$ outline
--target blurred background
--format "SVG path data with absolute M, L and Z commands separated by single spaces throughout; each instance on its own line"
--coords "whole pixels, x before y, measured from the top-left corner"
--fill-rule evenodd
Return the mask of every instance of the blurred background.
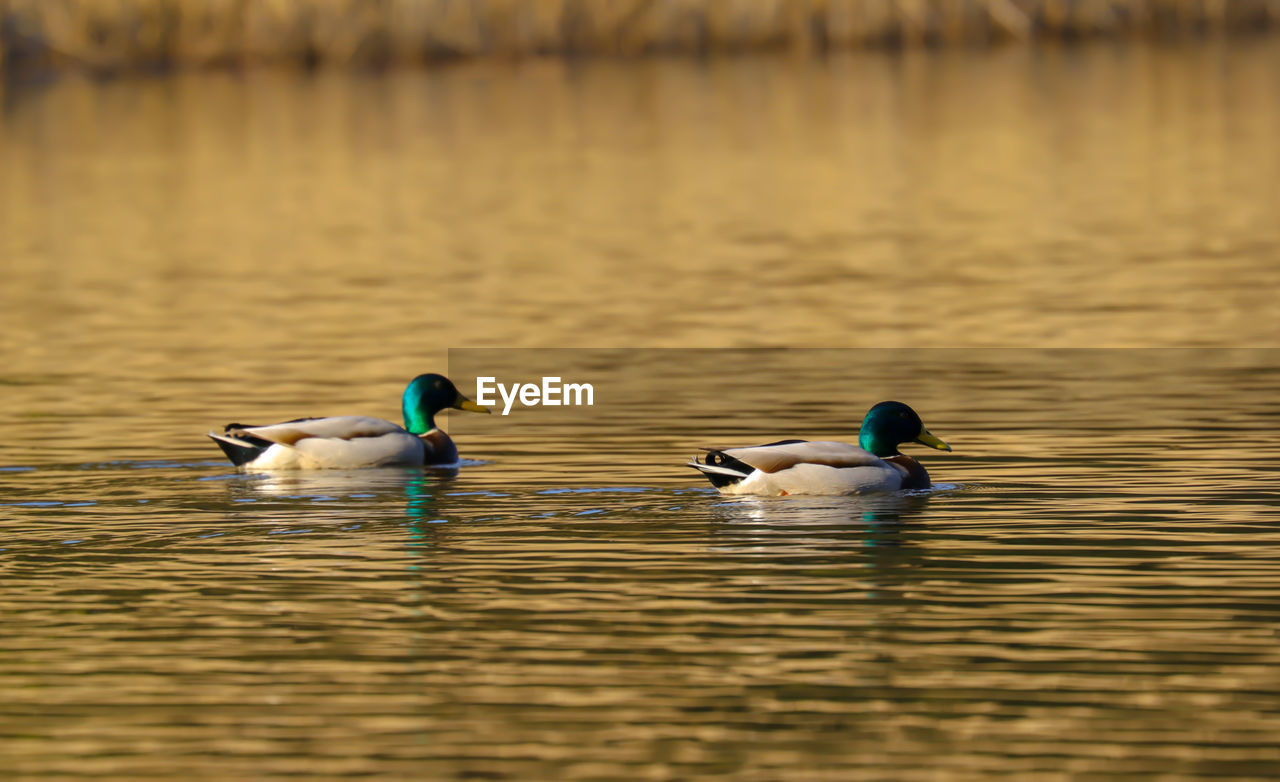
M 408 377 L 445 364 L 449 347 L 1272 346 L 1278 334 L 1280 131 L 1280 1 L 1064 0 L 634 2 L 95 0 L 0 0 L 4 76 L 0 112 L 0 345 L 7 394 L 28 423 L 84 415 L 87 397 L 103 412 L 123 413 L 159 399 L 182 418 L 156 423 L 165 430 L 240 416 L 246 407 L 295 418 L 300 394 L 311 411 L 395 400 Z
M 0 128 L 0 338 L 9 372 L 46 371 L 51 360 L 126 370 L 152 362 L 240 374 L 323 355 L 346 370 L 405 378 L 452 346 L 1272 345 L 1277 335 L 1280 49 L 1273 36 L 1280 10 L 1275 0 L 960 0 L 635 2 L 100 0 L 0 0 L 0 38 L 5 76 Z
M 1280 579 L 1274 346 L 1280 345 L 1280 0 L 0 0 L 0 606 L 0 767 L 27 778 L 308 778 L 1008 780 L 1275 778 Z M 202 433 L 225 424 L 354 412 L 396 419 L 403 384 L 419 372 L 449 370 L 466 393 L 491 358 L 451 348 L 888 348 L 882 351 L 606 351 L 582 365 L 627 380 L 602 425 L 541 423 L 532 416 L 450 418 L 467 466 L 450 478 L 410 471 L 271 477 L 237 474 Z M 699 446 L 799 435 L 852 438 L 866 406 L 884 396 L 909 400 L 956 452 L 924 456 L 941 492 L 873 501 L 724 502 L 682 463 Z M 1040 351 L 1081 346 L 1186 350 Z

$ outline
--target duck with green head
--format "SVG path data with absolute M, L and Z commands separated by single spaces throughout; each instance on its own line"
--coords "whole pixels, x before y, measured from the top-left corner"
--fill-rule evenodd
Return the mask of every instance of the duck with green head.
M 457 448 L 447 434 L 435 425 L 434 416 L 447 408 L 485 413 L 490 411 L 461 394 L 449 379 L 439 374 L 424 374 L 416 377 L 408 384 L 402 397 L 403 426 L 378 418 L 359 416 L 304 418 L 266 426 L 253 426 L 234 423 L 226 426 L 223 434 L 208 433 L 234 464 L 253 470 L 304 469 L 350 469 L 399 465 L 445 467 L 457 467 L 459 460 Z
M 902 402 L 886 401 L 874 405 L 864 417 L 859 434 L 859 446 L 833 441 L 785 440 L 758 446 L 720 449 L 703 449 L 708 453 L 700 460 L 696 458 L 687 464 L 701 471 L 722 494 L 778 496 L 802 494 L 809 495 L 836 495 L 929 488 L 929 475 L 918 461 L 897 451 L 901 443 L 914 442 L 950 452 L 950 446 L 929 432 L 916 412 Z

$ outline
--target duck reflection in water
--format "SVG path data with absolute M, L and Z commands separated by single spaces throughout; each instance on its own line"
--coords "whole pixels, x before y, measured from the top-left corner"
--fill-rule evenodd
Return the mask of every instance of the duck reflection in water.
M 812 558 L 817 565 L 813 575 L 824 581 L 843 570 L 840 580 L 852 590 L 862 592 L 865 598 L 878 601 L 901 599 L 904 584 L 914 579 L 913 573 L 927 564 L 927 550 L 917 539 L 922 528 L 916 519 L 926 511 L 932 495 L 928 493 L 890 493 L 875 495 L 841 497 L 735 498 L 712 507 L 717 526 L 714 532 L 718 552 L 772 558 Z M 798 573 L 788 568 L 787 578 L 794 578 Z
M 244 474 L 232 484 L 244 498 L 256 498 L 269 497 L 320 500 L 346 497 L 369 498 L 384 498 L 388 495 L 403 492 L 412 498 L 421 494 L 430 486 L 447 485 L 459 474 L 457 469 L 380 468 L 372 469 L 315 471 L 280 471 Z
M 445 492 L 454 490 L 458 469 L 382 468 L 342 471 L 286 471 L 237 475 L 227 484 L 236 517 L 243 519 L 271 516 L 280 521 L 315 523 L 320 520 L 338 521 L 355 524 L 409 522 L 417 525 L 444 519 L 440 504 Z

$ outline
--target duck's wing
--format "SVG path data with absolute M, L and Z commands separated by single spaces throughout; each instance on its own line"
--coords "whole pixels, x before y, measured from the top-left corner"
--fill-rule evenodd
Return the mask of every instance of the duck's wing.
M 775 473 L 804 464 L 820 465 L 839 468 L 870 467 L 883 466 L 884 462 L 872 453 L 851 444 L 833 441 L 797 441 L 793 440 L 759 446 L 722 449 L 707 449 L 712 455 L 719 454 L 765 473 Z
M 339 417 L 303 419 L 265 426 L 229 425 L 223 435 L 209 434 L 236 464 L 255 469 L 306 469 L 329 468 L 351 469 L 401 464 L 422 465 L 425 447 L 422 440 L 394 423 L 377 418 L 354 416 Z
M 336 416 L 332 417 L 302 419 L 265 426 L 246 426 L 231 424 L 226 427 L 226 435 L 243 440 L 258 440 L 288 446 L 296 446 L 302 441 L 314 438 L 328 440 L 357 441 L 363 438 L 375 438 L 394 433 L 406 433 L 403 428 L 389 421 L 372 417 L 354 416 Z
M 905 471 L 861 448 L 845 443 L 830 441 L 802 441 L 790 440 L 753 447 L 710 449 L 702 462 L 696 459 L 687 464 L 701 471 L 721 493 L 773 496 L 797 494 L 836 495 L 900 489 Z

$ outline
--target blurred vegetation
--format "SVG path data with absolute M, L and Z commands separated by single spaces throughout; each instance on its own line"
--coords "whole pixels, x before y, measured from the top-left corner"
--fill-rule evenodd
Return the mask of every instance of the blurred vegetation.
M 379 64 L 432 61 L 463 57 L 555 55 L 629 56 L 663 52 L 704 53 L 778 49 L 818 52 L 838 48 L 928 45 L 981 45 L 1015 39 L 1063 39 L 1136 35 L 1166 37 L 1272 29 L 1280 19 L 1280 0 L 0 0 L 0 59 L 6 71 L 71 67 L 104 71 L 276 61 L 306 64 Z

